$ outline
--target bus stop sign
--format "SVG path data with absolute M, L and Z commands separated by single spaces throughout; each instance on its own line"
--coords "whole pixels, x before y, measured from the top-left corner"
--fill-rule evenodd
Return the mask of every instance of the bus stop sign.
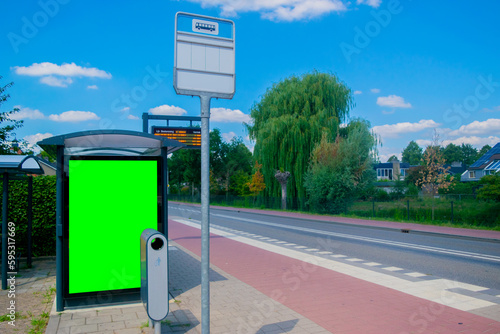
M 219 98 L 231 99 L 235 92 L 235 34 L 234 21 L 180 12 L 176 14 L 175 25 L 174 81 L 174 87 L 177 94 L 197 96 L 204 95 Z

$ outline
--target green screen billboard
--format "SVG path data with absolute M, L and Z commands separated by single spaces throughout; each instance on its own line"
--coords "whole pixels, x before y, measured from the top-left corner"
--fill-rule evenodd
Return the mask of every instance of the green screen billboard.
M 73 158 L 69 161 L 69 195 L 68 266 L 69 294 L 136 288 L 140 288 L 140 235 L 145 228 L 158 229 L 158 177 L 159 161 L 110 158 L 115 160 L 106 160 L 93 157 L 95 159 Z

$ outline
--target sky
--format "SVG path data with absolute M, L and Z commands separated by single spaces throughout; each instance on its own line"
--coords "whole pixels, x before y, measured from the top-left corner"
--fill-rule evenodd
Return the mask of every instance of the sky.
M 37 1 L 2 1 L 0 8 L 0 86 L 14 81 L 14 86 L 8 89 L 11 98 L 1 106 L 0 112 L 16 107 L 21 110 L 14 118 L 24 120 L 24 126 L 16 131 L 16 138 L 33 144 L 47 137 L 85 130 L 116 129 L 142 131 L 142 114 L 200 116 L 200 98 L 175 94 L 173 83 L 175 14 L 179 11 L 233 20 L 235 24 L 235 51 L 236 93 L 232 99 L 212 99 L 210 126 L 220 130 L 225 141 L 237 135 L 253 150 L 244 122 L 250 122 L 250 110 L 272 85 L 288 77 L 318 71 L 334 74 L 353 91 L 354 104 L 349 117 L 367 119 L 383 143 L 378 152 L 383 162 L 393 155 L 399 156 L 412 139 L 424 148 L 437 132 L 443 144 L 471 144 L 478 149 L 487 144 L 492 146 L 500 141 L 500 25 L 498 21 L 500 1 L 358 0 L 201 0 L 179 1 L 160 0 L 146 1 L 42 0 Z M 149 125 L 165 125 L 157 121 Z

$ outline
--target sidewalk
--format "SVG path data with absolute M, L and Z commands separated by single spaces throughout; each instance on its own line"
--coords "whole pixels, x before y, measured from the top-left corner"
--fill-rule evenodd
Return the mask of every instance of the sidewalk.
M 212 266 L 210 273 L 211 305 L 211 333 L 236 333 L 245 334 L 256 333 L 263 334 L 292 333 L 303 334 L 330 333 L 305 317 L 282 305 L 250 286 L 217 268 Z M 201 271 L 200 258 L 196 255 L 175 242 L 170 242 L 169 251 L 170 270 L 169 287 L 172 298 L 168 317 L 162 323 L 162 333 L 201 333 L 201 305 L 200 301 L 201 291 Z M 76 310 L 67 310 L 58 314 L 53 307 L 46 334 L 100 333 L 111 334 L 154 333 L 153 329 L 147 327 L 147 316 L 142 304 L 131 304 L 133 305 L 114 306 Z
M 471 238 L 475 238 L 488 239 L 495 242 L 500 242 L 500 231 L 482 230 L 459 228 L 411 223 L 404 223 L 379 220 L 351 218 L 335 216 L 322 215 L 310 213 L 302 213 L 287 211 L 265 210 L 216 206 L 210 206 L 210 208 L 231 211 L 252 213 L 266 215 L 272 215 L 282 217 L 291 217 L 300 219 L 321 221 L 335 223 L 365 226 L 375 228 L 383 228 L 408 231 L 410 233 L 424 233 L 450 235 Z M 200 204 L 184 203 L 169 201 L 169 205 L 178 204 L 200 207 Z
M 358 263 L 316 250 L 288 248 L 277 240 L 273 242 L 233 231 L 221 231 L 214 228 L 211 237 L 210 305 L 212 334 L 268 334 L 291 333 L 311 334 L 320 333 L 364 334 L 453 333 L 500 333 L 500 292 L 460 283 L 452 284 L 443 280 L 412 272 L 398 274 L 398 268 L 383 268 L 395 273 L 383 274 L 370 263 L 366 263 L 364 270 Z M 201 333 L 200 242 L 200 230 L 191 222 L 182 223 L 180 218 L 176 220 L 169 220 L 169 288 L 171 296 L 169 315 L 162 325 L 162 333 Z M 147 316 L 141 303 L 55 312 L 54 302 L 46 333 L 111 333 L 118 334 L 141 333 L 151 334 L 155 331 L 147 326 Z M 55 285 L 55 260 L 34 261 L 34 269 L 20 271 L 17 294 L 18 300 L 32 301 L 41 307 L 51 308 L 35 298 Z M 6 322 L 0 322 L 0 333 L 18 333 L 23 331 L 9 331 Z M 4 307 L 7 298 L 4 290 L 0 295 L 0 306 Z M 18 311 L 23 312 L 24 304 L 20 302 Z M 444 289 L 434 289 L 442 284 Z

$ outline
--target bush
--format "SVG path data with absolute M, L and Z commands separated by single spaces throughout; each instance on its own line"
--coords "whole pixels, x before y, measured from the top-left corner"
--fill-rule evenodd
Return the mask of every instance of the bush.
M 33 178 L 33 191 L 32 208 L 33 212 L 32 229 L 32 252 L 33 256 L 42 256 L 55 255 L 55 242 L 56 238 L 55 233 L 56 209 L 56 176 L 37 176 Z M 24 178 L 21 180 L 15 180 L 9 181 L 9 186 L 8 221 L 16 223 L 16 249 L 17 253 L 21 253 L 23 257 L 27 255 L 27 217 L 28 179 Z M 0 192 L 0 199 L 4 194 Z M 2 181 L 0 187 L 3 187 Z

